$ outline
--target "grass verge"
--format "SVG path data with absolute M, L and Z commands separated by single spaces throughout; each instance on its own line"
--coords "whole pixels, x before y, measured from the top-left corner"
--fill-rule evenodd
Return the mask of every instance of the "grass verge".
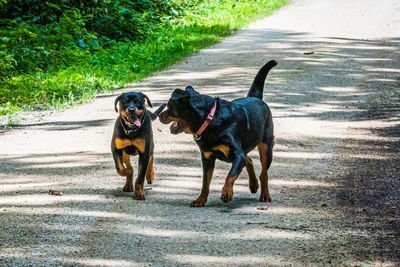
M 131 41 L 116 44 L 108 48 L 93 52 L 77 49 L 68 49 L 61 52 L 61 56 L 68 58 L 68 64 L 54 68 L 49 68 L 46 72 L 40 71 L 32 72 L 0 81 L 0 115 L 6 115 L 10 117 L 21 111 L 47 109 L 58 109 L 78 103 L 82 103 L 94 97 L 97 93 L 110 91 L 127 83 L 135 82 L 146 77 L 156 71 L 166 67 L 187 56 L 203 48 L 219 42 L 234 31 L 243 27 L 249 23 L 266 16 L 288 3 L 289 0 L 244 0 L 240 1 L 230 0 L 223 1 L 211 0 L 205 1 L 189 10 L 187 10 L 185 16 L 171 20 L 160 26 L 157 32 L 151 34 L 152 37 L 139 43 Z

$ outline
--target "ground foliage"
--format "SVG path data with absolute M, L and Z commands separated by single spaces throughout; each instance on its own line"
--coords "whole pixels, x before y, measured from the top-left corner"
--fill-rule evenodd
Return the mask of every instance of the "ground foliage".
M 235 30 L 254 20 L 267 15 L 287 2 L 287 0 L 140 0 L 133 1 L 121 0 L 114 1 L 106 0 L 0 0 L 0 114 L 11 114 L 20 110 L 55 108 L 87 100 L 99 92 L 111 90 L 128 82 L 134 82 L 208 45 L 217 42 Z

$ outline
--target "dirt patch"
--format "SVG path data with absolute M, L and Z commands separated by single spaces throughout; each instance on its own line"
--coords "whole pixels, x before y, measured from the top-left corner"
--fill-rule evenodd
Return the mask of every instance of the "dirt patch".
M 365 121 L 367 126 L 360 129 L 351 129 L 352 135 L 358 136 L 362 131 L 365 138 L 346 139 L 339 145 L 339 155 L 346 155 L 338 160 L 336 168 L 340 170 L 336 182 L 340 185 L 336 194 L 338 204 L 353 224 L 367 233 L 368 238 L 356 239 L 352 240 L 358 245 L 352 247 L 352 251 L 367 261 L 374 262 L 378 260 L 400 262 L 400 137 L 400 126 L 399 122 L 400 116 L 400 82 L 396 73 L 390 72 L 385 75 L 386 81 L 392 80 L 397 82 L 381 85 L 373 81 L 379 77 L 369 77 L 369 82 L 361 85 L 359 89 L 369 94 L 366 100 L 358 104 L 359 108 L 365 110 L 354 119 L 360 121 Z M 366 249 L 371 241 L 375 245 L 373 249 Z M 393 55 L 395 60 L 399 60 L 398 55 Z M 389 64 L 385 67 L 393 68 L 393 64 Z
M 297 1 L 268 18 L 254 24 L 231 37 L 123 91 L 144 91 L 150 98 L 155 108 L 167 101 L 172 90 L 191 84 L 199 92 L 230 100 L 245 96 L 258 69 L 270 59 L 277 59 L 278 65 L 268 76 L 263 97 L 271 107 L 274 118 L 276 143 L 270 174 L 271 203 L 258 203 L 258 194 L 250 194 L 246 172 L 242 172 L 234 187 L 234 198 L 228 205 L 220 201 L 221 189 L 230 166 L 225 163 L 217 162 L 206 207 L 197 209 L 188 207 L 201 191 L 201 162 L 199 152 L 190 135 L 171 135 L 168 127 L 155 121 L 153 125 L 155 147 L 154 156 L 155 184 L 145 186 L 145 201 L 133 201 L 131 193 L 121 192 L 125 180 L 116 174 L 110 151 L 110 142 L 115 118 L 114 99 L 122 91 L 99 97 L 90 103 L 60 112 L 26 115 L 27 125 L 0 134 L 0 266 L 29 265 L 129 266 L 244 265 L 287 266 L 360 266 L 361 262 L 376 266 L 399 266 L 399 137 L 399 28 L 386 26 L 398 24 L 400 4 L 395 0 L 382 3 L 370 0 L 340 1 Z M 248 154 L 253 159 L 256 175 L 261 171 L 257 151 Z M 62 196 L 48 194 L 50 190 L 62 192 Z

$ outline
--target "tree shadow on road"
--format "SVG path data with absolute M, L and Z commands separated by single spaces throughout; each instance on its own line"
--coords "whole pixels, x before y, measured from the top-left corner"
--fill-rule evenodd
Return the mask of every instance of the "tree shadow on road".
M 296 264 L 351 265 L 359 261 L 398 262 L 400 253 L 394 249 L 399 239 L 398 216 L 399 198 L 393 197 L 398 191 L 398 142 L 391 142 L 399 133 L 399 105 L 393 101 L 399 94 L 398 62 L 400 39 L 368 40 L 337 38 L 308 38 L 306 33 L 249 30 L 239 39 L 227 39 L 223 47 L 216 46 L 189 59 L 184 66 L 199 65 L 195 72 L 174 67 L 135 86 L 135 90 L 163 93 L 167 97 L 173 89 L 191 84 L 200 92 L 230 100 L 245 96 L 258 68 L 270 59 L 275 58 L 279 64 L 268 76 L 264 93 L 266 102 L 271 106 L 276 123 L 276 146 L 270 181 L 273 203 L 258 203 L 258 196 L 249 193 L 247 175 L 244 170 L 235 187 L 235 198 L 230 204 L 224 204 L 219 199 L 223 181 L 229 169 L 229 164 L 218 163 L 211 187 L 210 196 L 205 208 L 195 209 L 189 207 L 201 189 L 201 163 L 197 146 L 184 140 L 171 138 L 174 145 L 171 152 L 160 151 L 155 156 L 156 181 L 154 185 L 145 187 L 146 202 L 133 201 L 128 193 L 121 193 L 124 180 L 115 173 L 110 153 L 83 151 L 57 153 L 2 155 L 0 180 L 1 242 L 0 262 L 17 265 L 33 263 L 48 265 L 128 265 L 132 263 L 174 265 L 207 264 Z M 112 120 L 77 121 L 34 124 L 46 131 L 58 131 L 110 127 Z M 361 139 L 358 131 L 351 140 L 343 141 L 343 135 L 333 127 L 347 127 L 347 122 L 362 124 L 354 130 L 367 131 L 374 141 Z M 211 64 L 212 58 L 222 53 L 235 57 L 234 63 L 219 62 Z M 47 195 L 50 188 L 60 189 L 65 194 L 60 197 Z M 257 174 L 261 173 L 257 153 L 251 152 Z M 369 123 L 378 120 L 389 122 L 381 127 L 369 127 Z M 315 255 L 317 250 L 328 257 L 313 257 L 313 262 L 307 259 L 307 255 Z M 293 125 L 292 133 L 283 127 L 285 123 Z M 296 125 L 304 119 L 308 119 L 313 123 Z M 248 62 L 256 57 L 257 66 Z M 265 43 L 264 35 L 269 35 L 269 43 Z M 309 125 L 322 129 L 308 129 Z

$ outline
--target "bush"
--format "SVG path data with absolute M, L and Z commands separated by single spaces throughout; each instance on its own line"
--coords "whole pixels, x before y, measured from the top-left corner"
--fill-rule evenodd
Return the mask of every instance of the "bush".
M 20 109 L 27 110 L 60 107 L 77 102 L 83 102 L 101 91 L 108 91 L 127 82 L 133 82 L 145 77 L 152 72 L 167 66 L 197 50 L 216 42 L 251 21 L 264 16 L 283 5 L 288 0 L 139 0 L 133 1 L 121 0 L 117 1 L 103 0 L 51 0 L 47 1 L 35 0 L 0 0 L 0 114 L 8 114 Z

